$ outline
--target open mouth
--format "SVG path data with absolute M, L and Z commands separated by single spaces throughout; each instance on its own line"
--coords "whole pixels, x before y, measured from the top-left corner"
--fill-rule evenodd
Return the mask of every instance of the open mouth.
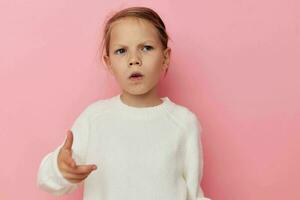
M 131 80 L 141 80 L 142 79 L 144 75 L 139 72 L 135 72 L 131 74 L 129 78 Z

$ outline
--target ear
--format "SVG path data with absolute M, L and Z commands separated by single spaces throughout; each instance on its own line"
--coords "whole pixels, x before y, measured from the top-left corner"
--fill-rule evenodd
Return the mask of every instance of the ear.
M 107 67 L 107 68 L 112 75 L 114 75 L 114 74 L 111 64 L 110 57 L 106 55 L 104 55 L 103 58 Z
M 171 48 L 167 47 L 164 51 L 163 54 L 164 58 L 163 65 L 163 71 L 167 70 L 168 66 L 169 68 L 171 53 Z

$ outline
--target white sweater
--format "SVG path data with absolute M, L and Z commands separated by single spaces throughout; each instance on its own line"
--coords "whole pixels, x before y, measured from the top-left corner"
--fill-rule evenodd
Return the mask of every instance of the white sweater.
M 174 103 L 167 97 L 162 97 L 163 103 L 150 107 L 135 107 L 124 104 L 119 94 L 110 98 L 98 100 L 88 105 L 76 119 L 72 127 L 73 137 L 72 156 L 77 164 L 96 164 L 97 168 L 84 181 L 79 184 L 72 183 L 64 178 L 58 168 L 57 161 L 58 152 L 64 142 L 53 151 L 44 156 L 40 164 L 37 179 L 37 183 L 40 188 L 54 195 L 58 196 L 74 192 L 80 184 L 84 183 L 83 200 L 207 200 L 199 184 L 202 178 L 203 167 L 201 137 L 202 128 L 196 115 L 187 108 Z

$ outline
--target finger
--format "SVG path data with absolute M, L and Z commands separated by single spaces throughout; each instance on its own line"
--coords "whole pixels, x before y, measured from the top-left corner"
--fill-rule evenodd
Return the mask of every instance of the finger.
M 72 174 L 77 175 L 83 176 L 88 175 L 95 170 L 91 170 L 81 171 L 75 170 L 69 167 L 67 167 L 64 171 L 64 172 Z
M 88 174 L 97 169 L 97 166 L 95 165 L 77 165 L 76 168 L 73 168 L 74 172 L 73 170 L 73 173 L 80 174 Z
M 67 166 L 66 166 L 65 170 L 70 173 L 79 174 L 87 174 L 97 169 L 97 166 L 95 165 L 78 165 L 74 168 Z
M 72 149 L 73 139 L 73 134 L 71 130 L 68 130 L 67 133 L 67 137 L 63 146 L 64 150 L 65 149 L 71 150 Z
M 63 176 L 67 179 L 75 181 L 80 181 L 86 178 L 90 173 L 82 174 L 75 174 L 67 172 L 64 172 Z
M 88 165 L 78 165 L 76 166 L 76 170 L 80 172 L 88 171 L 92 171 L 97 169 L 97 166 L 95 164 L 92 164 Z

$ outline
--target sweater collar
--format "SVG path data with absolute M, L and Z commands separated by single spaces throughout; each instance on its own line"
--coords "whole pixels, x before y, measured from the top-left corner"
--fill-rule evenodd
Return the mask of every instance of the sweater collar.
M 145 107 L 138 107 L 130 106 L 123 102 L 121 98 L 121 94 L 119 94 L 115 96 L 114 95 L 113 99 L 115 103 L 117 110 L 118 113 L 128 118 L 141 119 L 148 119 L 156 117 L 162 115 L 166 114 L 174 104 L 173 103 L 167 96 L 160 98 L 163 102 L 160 104 L 155 106 Z

